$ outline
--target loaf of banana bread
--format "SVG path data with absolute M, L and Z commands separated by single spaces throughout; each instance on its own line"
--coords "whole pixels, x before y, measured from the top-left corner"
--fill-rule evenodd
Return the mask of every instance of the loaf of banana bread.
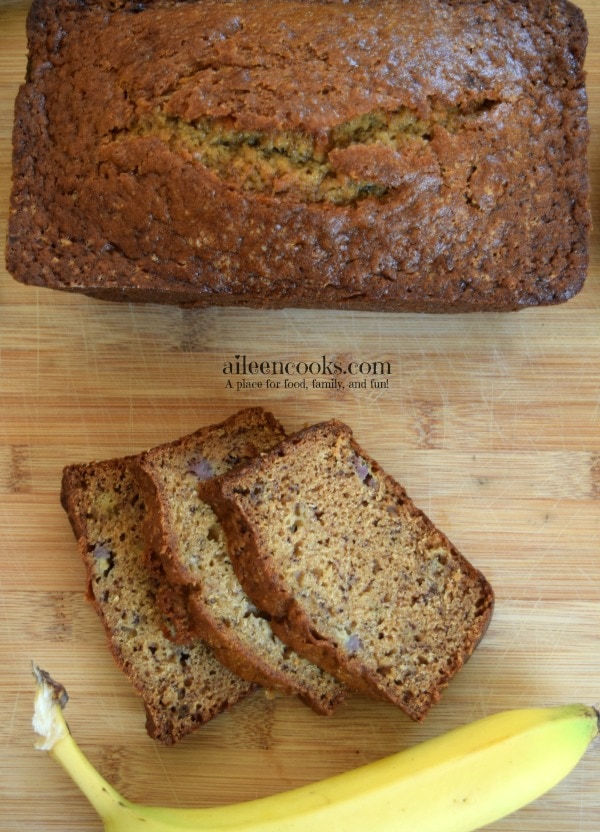
M 14 136 L 14 173 L 7 250 L 8 270 L 21 282 L 83 293 L 105 299 L 177 304 L 427 311 L 507 310 L 566 301 L 581 289 L 586 274 L 590 218 L 586 153 L 588 133 L 583 65 L 588 36 L 582 12 L 568 0 L 114 0 L 33 0 L 28 22 L 29 57 L 27 78 L 17 97 Z
M 421 720 L 478 644 L 490 621 L 494 597 L 490 584 L 411 501 L 402 487 L 359 447 L 347 425 L 333 421 L 306 428 L 255 460 L 200 485 L 201 496 L 212 503 L 228 536 L 231 560 L 240 581 L 258 608 L 268 612 L 273 630 L 293 649 L 322 667 L 349 687 L 396 704 L 414 719 Z

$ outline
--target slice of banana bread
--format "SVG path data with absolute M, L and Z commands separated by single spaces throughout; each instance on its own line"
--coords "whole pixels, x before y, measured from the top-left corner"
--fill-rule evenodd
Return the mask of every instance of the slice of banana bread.
M 493 592 L 488 582 L 410 500 L 402 487 L 359 447 L 348 427 L 336 420 L 308 428 L 284 441 L 278 448 L 219 478 L 203 483 L 200 496 L 212 503 L 228 536 L 232 562 L 243 586 L 256 605 L 272 617 L 271 626 L 286 643 L 354 689 L 397 704 L 414 719 L 421 720 L 474 649 L 487 628 L 493 608 Z
M 213 511 L 198 495 L 198 483 L 223 473 L 280 443 L 286 434 L 272 415 L 259 408 L 249 408 L 220 424 L 208 427 L 173 442 L 162 445 L 143 454 L 136 460 L 135 467 L 147 507 L 146 532 L 148 543 L 155 555 L 151 557 L 152 569 L 164 571 L 157 602 L 172 627 L 172 637 L 184 642 L 201 636 L 209 642 L 222 662 L 243 678 L 281 692 L 296 694 L 317 713 L 330 714 L 344 696 L 345 688 L 331 676 L 308 660 L 299 656 L 274 635 L 268 622 L 243 591 L 229 560 L 225 537 Z
M 251 692 L 254 686 L 239 678 L 219 662 L 208 645 L 200 640 L 186 647 L 172 643 L 163 633 L 160 613 L 156 606 L 157 580 L 144 566 L 143 553 L 145 545 L 142 526 L 146 509 L 132 470 L 132 457 L 68 466 L 63 472 L 61 500 L 71 522 L 87 572 L 88 596 L 104 625 L 110 649 L 116 662 L 129 678 L 143 701 L 146 711 L 146 727 L 150 736 L 164 744 L 173 744 Z

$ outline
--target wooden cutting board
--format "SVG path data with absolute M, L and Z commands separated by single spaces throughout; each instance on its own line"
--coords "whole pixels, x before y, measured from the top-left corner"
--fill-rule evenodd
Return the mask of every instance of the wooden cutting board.
M 73 733 L 99 769 L 131 799 L 174 805 L 220 804 L 269 794 L 355 767 L 467 721 L 504 708 L 600 700 L 600 237 L 595 231 L 589 280 L 582 294 L 562 307 L 513 314 L 446 317 L 320 312 L 187 311 L 111 304 L 20 286 L 2 270 L 0 277 L 0 830 L 100 831 L 98 819 L 64 773 L 45 755 L 33 750 L 31 660 L 38 662 L 70 689 L 68 716 Z M 266 406 L 291 430 L 320 419 L 339 416 L 350 423 L 363 446 L 403 483 L 412 497 L 491 580 L 498 594 L 495 618 L 484 642 L 422 726 L 414 725 L 394 708 L 355 695 L 332 719 L 319 718 L 295 700 L 257 694 L 172 749 L 158 747 L 144 733 L 142 707 L 107 652 L 99 622 L 83 598 L 83 571 L 58 495 L 62 467 L 67 463 L 135 452 L 223 418 L 251 403 Z M 534 804 L 488 828 L 500 832 L 597 832 L 600 827 L 600 747 L 598 743 L 566 781 Z M 225 369 L 239 355 L 251 360 L 319 361 L 324 357 L 363 365 L 352 379 L 365 384 L 343 390 L 279 388 L 228 386 Z M 4 242 L 9 188 L 13 99 L 25 72 L 25 0 L 3 0 L 0 11 L 0 236 Z M 597 228 L 600 186 L 600 2 L 581 0 L 591 30 L 587 64 L 592 140 L 590 158 Z

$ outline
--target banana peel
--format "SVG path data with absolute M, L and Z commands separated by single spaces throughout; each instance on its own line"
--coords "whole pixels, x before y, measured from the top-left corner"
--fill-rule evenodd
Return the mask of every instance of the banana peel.
M 39 737 L 35 747 L 48 752 L 65 769 L 101 817 L 107 832 L 267 832 L 363 832 L 366 828 L 378 832 L 473 832 L 515 811 L 548 791 L 571 772 L 599 732 L 600 714 L 594 707 L 577 704 L 551 708 L 522 709 L 500 712 L 354 770 L 303 787 L 256 800 L 212 808 L 172 808 L 141 805 L 127 800 L 98 773 L 77 745 L 65 722 L 63 710 L 68 699 L 65 689 L 40 668 L 34 667 L 36 686 L 33 726 Z

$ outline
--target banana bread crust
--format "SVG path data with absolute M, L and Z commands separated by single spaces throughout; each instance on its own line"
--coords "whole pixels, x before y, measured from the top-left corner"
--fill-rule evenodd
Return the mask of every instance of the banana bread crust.
M 567 0 L 257 0 L 145 0 L 34 0 L 28 21 L 29 69 L 15 106 L 14 175 L 7 249 L 7 268 L 21 282 L 84 293 L 105 299 L 206 306 L 298 307 L 427 312 L 505 310 L 566 301 L 582 288 L 587 267 L 590 218 L 586 153 L 588 133 L 583 65 L 588 36 L 582 12 Z

